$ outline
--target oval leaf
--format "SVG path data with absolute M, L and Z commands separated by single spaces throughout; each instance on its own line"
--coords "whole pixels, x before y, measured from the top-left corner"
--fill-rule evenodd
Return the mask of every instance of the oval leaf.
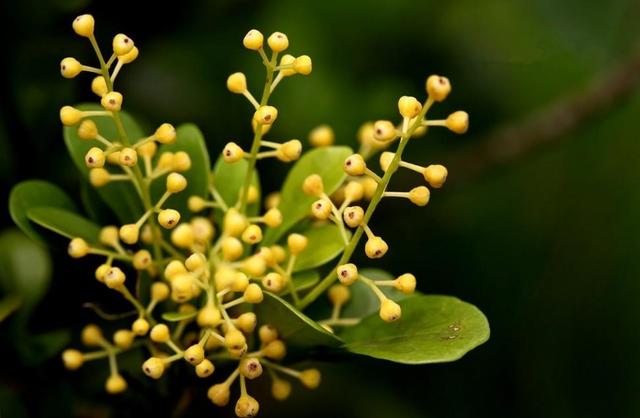
M 164 207 L 178 210 L 185 219 L 189 219 L 191 212 L 188 210 L 187 203 L 189 197 L 195 195 L 205 198 L 208 192 L 209 173 L 210 161 L 204 138 L 198 127 L 193 124 L 183 124 L 177 127 L 177 140 L 172 144 L 166 144 L 161 146 L 156 156 L 157 159 L 162 152 L 174 152 L 183 151 L 190 155 L 191 163 L 191 168 L 185 172 L 181 173 L 189 181 L 185 190 L 170 197 Z M 152 182 L 152 195 L 154 203 L 163 195 L 166 190 L 166 176 L 162 176 Z
M 0 300 L 0 323 L 4 321 L 7 317 L 17 310 L 22 304 L 22 298 L 17 295 L 9 295 Z
M 162 318 L 167 321 L 170 322 L 178 322 L 184 320 L 190 319 L 196 317 L 198 313 L 197 309 L 196 311 L 184 313 L 178 312 L 166 312 L 162 314 Z
M 239 198 L 242 187 L 244 183 L 249 163 L 246 159 L 233 163 L 226 163 L 223 158 L 219 157 L 213 169 L 213 181 L 216 189 L 226 204 L 230 207 L 235 206 Z M 260 206 L 260 198 L 258 202 L 247 207 L 247 215 L 254 216 L 258 213 Z M 254 170 L 253 174 L 252 183 L 260 192 L 260 185 L 257 170 Z
M 396 322 L 388 324 L 383 322 L 376 313 L 369 316 L 355 326 L 344 330 L 341 336 L 346 342 L 344 348 L 355 353 L 406 364 L 419 364 L 449 362 L 461 358 L 464 354 L 488 340 L 490 332 L 488 321 L 482 312 L 472 305 L 450 296 L 421 295 L 407 298 L 399 302 L 402 308 L 402 318 Z
M 121 223 L 128 223 L 135 222 L 143 212 L 142 204 L 138 195 L 130 182 L 119 181 L 110 183 L 102 187 L 96 189 L 97 193 L 116 215 Z M 87 181 L 89 171 L 84 160 L 85 155 L 89 149 L 95 146 L 105 149 L 98 141 L 88 141 L 80 139 L 77 134 L 77 126 L 64 127 L 63 133 L 65 142 L 72 159 Z M 93 117 L 92 119 L 96 124 L 101 135 L 109 140 L 120 142 L 114 122 L 110 117 Z M 132 143 L 144 136 L 143 131 L 128 113 L 122 111 L 120 114 L 126 131 Z M 97 104 L 83 104 L 76 107 L 82 110 L 104 110 Z M 121 169 L 108 165 L 104 167 L 115 173 L 122 174 Z
M 45 206 L 63 209 L 70 211 L 76 211 L 76 206 L 69 196 L 58 187 L 45 181 L 39 180 L 29 180 L 20 183 L 13 188 L 10 194 L 9 201 L 9 208 L 10 214 L 13 220 L 20 229 L 32 239 L 44 242 L 42 235 L 36 230 L 30 222 L 27 216 L 27 211 L 32 208 Z
M 335 191 L 342 183 L 346 177 L 342 167 L 345 159 L 354 152 L 349 147 L 341 146 L 318 148 L 308 152 L 297 162 L 290 171 L 282 188 L 281 202 L 278 206 L 283 216 L 283 222 L 279 227 L 267 230 L 263 241 L 266 246 L 274 243 L 293 226 L 309 214 L 310 206 L 317 198 L 303 194 L 302 185 L 306 177 L 312 174 L 319 174 L 323 180 L 325 192 L 329 195 Z
M 262 324 L 273 324 L 278 330 L 279 334 L 289 347 L 299 349 L 305 349 L 314 347 L 325 346 L 334 347 L 339 346 L 342 342 L 339 338 L 323 329 L 321 326 L 281 298 L 269 292 L 264 292 L 264 300 L 255 306 L 255 311 Z
M 307 229 L 300 231 L 300 233 L 308 238 L 308 244 L 306 249 L 297 256 L 294 266 L 294 272 L 305 270 L 323 265 L 331 260 L 341 253 L 344 249 L 345 245 L 339 229 L 334 223 L 325 223 L 323 224 L 313 224 Z
M 39 225 L 47 229 L 71 239 L 78 237 L 82 238 L 89 242 L 94 244 L 99 242 L 100 227 L 89 220 L 75 213 L 62 209 L 47 207 L 39 207 L 30 209 L 27 213 L 29 219 Z

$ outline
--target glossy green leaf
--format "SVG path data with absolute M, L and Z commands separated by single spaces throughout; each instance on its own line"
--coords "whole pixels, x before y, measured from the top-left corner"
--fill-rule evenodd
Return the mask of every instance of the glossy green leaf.
M 207 194 L 209 178 L 210 161 L 204 137 L 198 127 L 193 124 L 183 124 L 177 127 L 177 137 L 175 143 L 162 145 L 157 152 L 156 159 L 162 152 L 176 152 L 183 151 L 190 155 L 191 163 L 190 170 L 180 173 L 186 177 L 188 183 L 187 188 L 183 191 L 171 196 L 163 207 L 177 209 L 182 215 L 184 219 L 189 219 L 191 213 L 188 209 L 187 202 L 190 196 L 196 195 L 204 198 Z M 166 190 L 166 176 L 162 176 L 152 183 L 152 194 L 154 203 L 163 195 Z
M 345 245 L 339 229 L 334 223 L 325 223 L 323 224 L 312 224 L 309 228 L 299 231 L 308 238 L 308 244 L 306 249 L 297 256 L 294 266 L 294 271 L 300 271 L 317 267 L 323 265 L 337 256 L 344 250 Z
M 0 323 L 4 321 L 7 317 L 17 310 L 22 304 L 22 299 L 20 296 L 13 294 L 7 296 L 0 300 Z
M 38 303 L 47 291 L 51 277 L 51 258 L 44 248 L 17 230 L 12 229 L 4 232 L 0 235 L 0 286 L 5 294 L 19 297 L 22 302 L 22 310 L 28 312 Z
M 286 179 L 282 188 L 281 202 L 278 206 L 283 216 L 283 223 L 277 228 L 268 229 L 263 240 L 265 246 L 274 243 L 292 227 L 310 213 L 310 206 L 317 198 L 303 194 L 302 185 L 306 177 L 312 174 L 319 174 L 323 180 L 325 192 L 330 195 L 340 186 L 346 177 L 342 167 L 345 159 L 354 152 L 348 147 L 342 146 L 333 146 L 331 147 L 318 148 L 308 152 L 293 166 Z
M 130 182 L 119 181 L 110 183 L 102 187 L 96 189 L 97 193 L 116 215 L 121 223 L 132 223 L 144 212 L 139 196 Z M 63 131 L 65 143 L 73 161 L 87 181 L 89 170 L 86 166 L 84 159 L 85 155 L 90 148 L 96 146 L 105 149 L 98 141 L 91 141 L 81 140 L 77 134 L 77 126 L 65 127 Z M 96 124 L 101 135 L 109 140 L 121 142 L 114 123 L 111 117 L 93 117 L 92 119 Z M 130 141 L 134 142 L 145 136 L 142 130 L 129 114 L 123 111 L 120 114 Z M 104 110 L 97 104 L 83 104 L 76 107 L 82 110 Z M 121 169 L 107 165 L 104 167 L 115 173 L 122 173 Z
M 13 220 L 20 229 L 31 238 L 43 242 L 43 237 L 34 227 L 30 222 L 27 216 L 27 211 L 32 208 L 45 206 L 63 209 L 70 211 L 76 211 L 76 206 L 69 196 L 58 187 L 45 181 L 39 180 L 29 180 L 20 183 L 13 188 L 9 197 L 9 211 Z
M 310 270 L 303 271 L 294 274 L 292 279 L 295 287 L 298 292 L 309 288 L 315 285 L 320 279 L 320 275 L 318 271 L 312 269 Z M 282 296 L 286 295 L 290 293 L 286 286 L 285 289 L 278 295 Z
M 247 160 L 241 160 L 235 163 L 226 163 L 223 158 L 219 156 L 213 169 L 213 182 L 222 199 L 230 207 L 235 205 L 238 199 L 246 177 L 246 172 L 249 164 Z M 246 212 L 251 216 L 255 216 L 258 212 L 260 207 L 260 198 L 257 203 L 249 205 Z M 254 170 L 252 184 L 260 190 L 260 184 L 257 170 Z
M 475 307 L 454 297 L 446 296 L 419 295 L 407 298 L 399 302 L 402 308 L 402 318 L 394 323 L 384 323 L 375 312 L 361 321 L 358 325 L 345 329 L 341 335 L 345 342 L 344 348 L 355 353 L 406 364 L 421 364 L 447 362 L 457 360 L 469 351 L 488 340 L 490 332 L 488 321 L 482 312 Z
M 178 322 L 184 320 L 190 319 L 196 317 L 198 313 L 198 311 L 195 311 L 191 312 L 184 313 L 178 312 L 166 312 L 162 314 L 162 318 L 167 321 L 170 322 Z
M 30 220 L 39 225 L 45 228 L 70 239 L 77 237 L 83 238 L 90 243 L 98 243 L 100 227 L 91 221 L 73 212 L 62 209 L 47 207 L 37 207 L 28 210 L 27 215 Z
M 262 324 L 272 324 L 276 326 L 280 335 L 292 349 L 307 349 L 312 347 L 325 346 L 338 347 L 342 342 L 339 338 L 323 329 L 320 325 L 305 315 L 283 299 L 269 292 L 264 292 L 264 298 L 263 302 L 255 306 L 255 311 Z

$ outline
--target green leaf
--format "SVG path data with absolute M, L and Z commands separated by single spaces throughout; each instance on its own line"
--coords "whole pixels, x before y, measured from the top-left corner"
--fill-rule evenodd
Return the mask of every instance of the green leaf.
M 262 324 L 273 324 L 289 347 L 296 349 L 306 349 L 314 347 L 323 346 L 335 347 L 340 345 L 342 342 L 339 338 L 323 329 L 320 325 L 305 315 L 283 299 L 269 292 L 264 292 L 264 301 L 255 306 L 255 312 Z
M 78 214 L 62 209 L 47 207 L 37 207 L 28 210 L 27 216 L 30 220 L 43 227 L 71 239 L 77 237 L 83 238 L 90 243 L 95 244 L 99 242 L 100 227 L 94 223 Z
M 283 223 L 278 227 L 267 230 L 263 241 L 264 245 L 270 245 L 274 243 L 293 226 L 310 213 L 310 206 L 317 198 L 303 194 L 302 185 L 306 177 L 312 174 L 319 174 L 323 180 L 325 192 L 329 195 L 335 191 L 342 183 L 346 177 L 342 167 L 345 159 L 354 152 L 349 147 L 341 146 L 333 146 L 331 147 L 318 148 L 308 152 L 293 166 L 286 179 L 282 188 L 281 202 L 278 206 L 283 216 Z
M 80 192 L 80 198 L 86 213 L 90 219 L 100 225 L 109 225 L 114 223 L 115 217 L 110 208 L 103 202 L 96 189 L 87 182 L 82 182 Z
M 167 201 L 164 207 L 174 209 L 180 212 L 184 219 L 189 219 L 191 213 L 188 209 L 187 202 L 189 197 L 195 195 L 205 198 L 208 192 L 210 161 L 204 138 L 198 127 L 193 124 L 183 124 L 177 127 L 177 138 L 174 143 L 161 145 L 156 155 L 156 160 L 162 152 L 174 152 L 183 151 L 190 155 L 191 163 L 191 168 L 185 172 L 180 173 L 187 179 L 188 183 L 187 188 L 182 192 L 172 195 Z M 155 180 L 152 184 L 152 196 L 154 203 L 163 195 L 166 190 L 166 175 Z
M 355 326 L 345 329 L 340 336 L 347 342 L 344 346 L 348 351 L 373 357 L 406 364 L 419 364 L 449 362 L 461 358 L 464 354 L 488 340 L 490 332 L 488 321 L 482 312 L 475 307 L 454 297 L 444 296 L 421 295 L 407 298 L 399 302 L 402 309 L 402 318 L 396 322 L 388 324 L 383 322 L 375 312 Z
M 351 298 L 344 307 L 341 316 L 347 318 L 362 318 L 371 314 L 378 313 L 380 305 L 379 299 L 373 292 L 370 287 L 358 280 L 350 286 L 351 294 Z M 363 276 L 373 280 L 392 280 L 396 278 L 390 273 L 380 269 L 366 268 L 359 271 Z M 411 296 L 403 293 L 390 286 L 381 286 L 380 288 L 388 297 L 397 302 Z M 419 294 L 417 291 L 414 295 Z
M 22 299 L 20 296 L 13 294 L 14 295 L 9 295 L 0 300 L 0 323 L 2 322 L 22 305 Z
M 162 314 L 162 318 L 167 321 L 170 322 L 178 322 L 184 320 L 193 318 L 197 316 L 198 312 L 199 311 L 195 311 L 191 312 L 184 313 L 178 312 L 166 312 Z
M 292 279 L 295 287 L 298 292 L 309 288 L 315 285 L 320 279 L 320 275 L 318 271 L 312 269 L 293 274 Z M 289 294 L 289 290 L 286 286 L 283 291 L 278 295 L 283 296 Z
M 134 222 L 144 213 L 141 201 L 131 182 L 118 181 L 110 183 L 102 187 L 95 189 L 97 193 L 116 215 L 122 224 Z M 105 149 L 98 141 L 89 141 L 80 139 L 77 134 L 77 126 L 64 127 L 63 134 L 67 148 L 73 161 L 88 182 L 89 170 L 86 166 L 84 159 L 85 155 L 90 148 L 95 146 Z M 114 121 L 109 117 L 93 117 L 92 119 L 96 124 L 101 135 L 109 140 L 120 142 Z M 143 131 L 127 112 L 122 111 L 120 114 L 129 139 L 133 143 L 144 136 Z M 104 110 L 97 104 L 81 104 L 76 107 L 81 110 Z M 104 167 L 115 173 L 121 174 L 123 172 L 118 168 L 108 166 Z
M 235 205 L 239 198 L 242 187 L 244 183 L 249 163 L 246 159 L 233 163 L 226 163 L 223 158 L 219 156 L 213 169 L 213 181 L 216 189 L 219 193 L 223 201 L 230 207 Z M 260 207 L 260 198 L 257 203 L 249 205 L 246 213 L 250 216 L 256 216 Z M 260 184 L 257 169 L 253 173 L 252 184 L 260 190 Z
M 17 230 L 12 229 L 4 232 L 0 235 L 0 286 L 6 294 L 19 297 L 22 302 L 21 311 L 29 312 L 41 299 L 47 291 L 51 277 L 51 260 L 49 254 L 38 244 Z
M 308 244 L 306 249 L 297 256 L 293 272 L 305 270 L 323 265 L 331 260 L 341 253 L 344 249 L 345 245 L 339 229 L 334 223 L 325 223 L 321 224 L 313 224 L 308 228 L 299 232 L 308 238 Z
M 32 208 L 45 206 L 58 208 L 76 212 L 76 206 L 68 195 L 58 187 L 45 181 L 39 180 L 29 180 L 20 183 L 13 188 L 10 194 L 9 201 L 9 208 L 10 214 L 13 220 L 20 229 L 32 239 L 44 242 L 44 238 L 33 226 L 30 222 L 27 216 L 27 211 Z

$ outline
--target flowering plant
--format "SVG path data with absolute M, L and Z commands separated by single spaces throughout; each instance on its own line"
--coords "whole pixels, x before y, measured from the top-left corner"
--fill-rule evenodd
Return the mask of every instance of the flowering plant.
M 427 119 L 427 111 L 450 95 L 451 87 L 448 78 L 433 75 L 427 78 L 425 102 L 409 96 L 399 98 L 400 125 L 384 120 L 364 124 L 359 131 L 360 148 L 356 154 L 348 147 L 334 145 L 333 130 L 324 124 L 308 135 L 313 150 L 302 156 L 302 143 L 296 139 L 277 141 L 264 139 L 281 114 L 269 101 L 277 87 L 286 77 L 311 74 L 313 64 L 309 56 L 280 55 L 290 46 L 286 35 L 276 31 L 265 40 L 259 30 L 250 30 L 243 39 L 244 47 L 258 54 L 267 76 L 261 97 L 252 96 L 243 73 L 233 73 L 227 80 L 228 91 L 245 97 L 252 107 L 253 141 L 243 150 L 246 141 L 227 142 L 212 170 L 202 133 L 194 126 L 164 123 L 147 135 L 123 109 L 123 94 L 113 88 L 120 71 L 139 56 L 133 39 L 121 33 L 113 37 L 113 54 L 106 60 L 96 40 L 92 15 L 81 15 L 73 21 L 74 32 L 90 41 L 100 66 L 87 66 L 70 57 L 62 60 L 60 68 L 63 77 L 74 78 L 83 72 L 95 73 L 90 89 L 100 98 L 100 105 L 63 106 L 60 112 L 66 146 L 89 187 L 83 187 L 83 200 L 91 220 L 83 216 L 72 199 L 54 185 L 41 181 L 26 181 L 13 188 L 9 209 L 15 222 L 33 239 L 48 240 L 51 231 L 69 239 L 68 254 L 75 259 L 91 255 L 102 260 L 93 274 L 97 280 L 132 304 L 136 319 L 113 327 L 111 339 L 95 323 L 84 326 L 80 340 L 94 351 L 65 350 L 61 357 L 67 369 L 76 370 L 89 360 L 108 359 L 107 392 L 116 394 L 128 388 L 117 362 L 120 353 L 141 349 L 148 356 L 139 369 L 150 378 L 159 380 L 174 363 L 187 362 L 202 379 L 228 371 L 227 376 L 208 388 L 208 398 L 221 407 L 230 401 L 232 384 L 239 380 L 240 395 L 235 402 L 235 413 L 241 417 L 257 415 L 260 403 L 249 394 L 246 381 L 261 377 L 265 368 L 272 381 L 272 395 L 281 401 L 290 395 L 292 378 L 311 390 L 320 384 L 320 371 L 314 368 L 299 370 L 289 364 L 290 352 L 308 356 L 314 349 L 339 350 L 407 364 L 453 361 L 489 338 L 486 317 L 476 308 L 453 297 L 419 294 L 411 272 L 393 276 L 379 269 L 361 268 L 351 260 L 363 237 L 366 258 L 381 259 L 390 248 L 372 229 L 374 211 L 384 197 L 406 198 L 417 206 L 428 204 L 431 190 L 422 184 L 408 191 L 388 191 L 390 179 L 401 167 L 417 172 L 434 190 L 444 185 L 448 173 L 444 165 L 419 165 L 403 160 L 406 146 L 433 126 L 443 126 L 460 135 L 468 129 L 468 115 L 460 110 L 441 120 Z M 280 191 L 272 192 L 262 199 L 256 162 L 267 157 L 294 164 Z M 369 161 L 379 153 L 380 175 L 367 166 Z M 117 225 L 105 224 L 105 210 Z

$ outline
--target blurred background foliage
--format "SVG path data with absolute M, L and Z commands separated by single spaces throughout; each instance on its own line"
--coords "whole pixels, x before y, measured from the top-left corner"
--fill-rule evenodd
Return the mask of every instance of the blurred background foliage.
M 436 129 L 410 145 L 407 160 L 420 163 L 442 163 L 450 167 L 450 184 L 434 192 L 429 207 L 420 209 L 398 200 L 383 204 L 372 225 L 392 245 L 388 257 L 374 264 L 396 273 L 415 272 L 422 292 L 452 294 L 479 306 L 492 322 L 492 340 L 454 364 L 413 367 L 356 359 L 323 363 L 325 384 L 315 393 L 299 389 L 287 403 L 265 402 L 261 416 L 438 417 L 640 417 L 640 339 L 638 335 L 640 276 L 640 190 L 638 126 L 640 98 L 637 88 L 640 3 L 635 0 L 567 0 L 345 1 L 185 1 L 174 4 L 78 0 L 1 2 L 5 63 L 0 68 L 0 178 L 4 202 L 13 183 L 29 178 L 47 178 L 79 198 L 79 179 L 63 144 L 57 111 L 61 105 L 93 100 L 87 75 L 71 82 L 59 77 L 59 59 L 70 55 L 90 64 L 93 59 L 89 45 L 71 32 L 70 21 L 79 13 L 90 12 L 96 16 L 98 38 L 106 48 L 113 34 L 124 31 L 136 41 L 142 55 L 119 76 L 119 89 L 125 93 L 125 107 L 148 124 L 194 122 L 204 131 L 212 156 L 231 138 L 248 145 L 250 109 L 243 99 L 227 92 L 223 83 L 230 72 L 246 71 L 252 90 L 262 85 L 262 69 L 257 57 L 242 48 L 241 39 L 249 28 L 288 33 L 293 54 L 311 54 L 315 66 L 311 76 L 286 79 L 273 98 L 281 113 L 271 138 L 305 138 L 309 130 L 321 122 L 333 125 L 340 143 L 355 145 L 355 131 L 364 120 L 394 117 L 399 95 L 422 95 L 424 78 L 433 72 L 449 76 L 455 88 L 448 101 L 432 110 L 436 116 L 461 108 L 471 113 L 471 132 L 461 137 Z M 97 318 L 81 303 L 109 298 L 90 276 L 92 262 L 70 262 L 62 248 L 55 248 L 48 292 L 28 317 L 23 308 L 0 324 L 0 417 L 44 416 L 124 417 L 153 412 L 163 417 L 180 396 L 174 393 L 155 395 L 146 383 L 133 385 L 131 393 L 114 400 L 101 392 L 107 366 L 89 367 L 74 374 L 63 370 L 56 352 L 80 326 Z M 261 172 L 264 190 L 277 189 L 288 167 L 278 163 L 265 163 Z M 198 395 L 184 413 L 230 414 L 203 401 L 204 386 L 188 379 Z M 613 97 L 600 100 L 618 86 L 608 82 L 607 73 L 621 65 L 632 75 Z M 404 172 L 393 188 L 406 189 L 421 182 L 417 176 Z M 582 96 L 584 103 L 553 113 L 549 105 Z M 532 137 L 535 145 L 515 153 L 503 152 L 517 146 L 522 133 Z M 499 143 L 494 141 L 504 126 L 515 127 L 516 134 Z M 603 80 L 594 96 L 587 93 L 594 80 Z M 35 357 L 26 354 L 35 344 L 45 344 Z M 2 211 L 3 228 L 11 228 L 7 210 Z M 32 340 L 54 334 L 54 339 Z

